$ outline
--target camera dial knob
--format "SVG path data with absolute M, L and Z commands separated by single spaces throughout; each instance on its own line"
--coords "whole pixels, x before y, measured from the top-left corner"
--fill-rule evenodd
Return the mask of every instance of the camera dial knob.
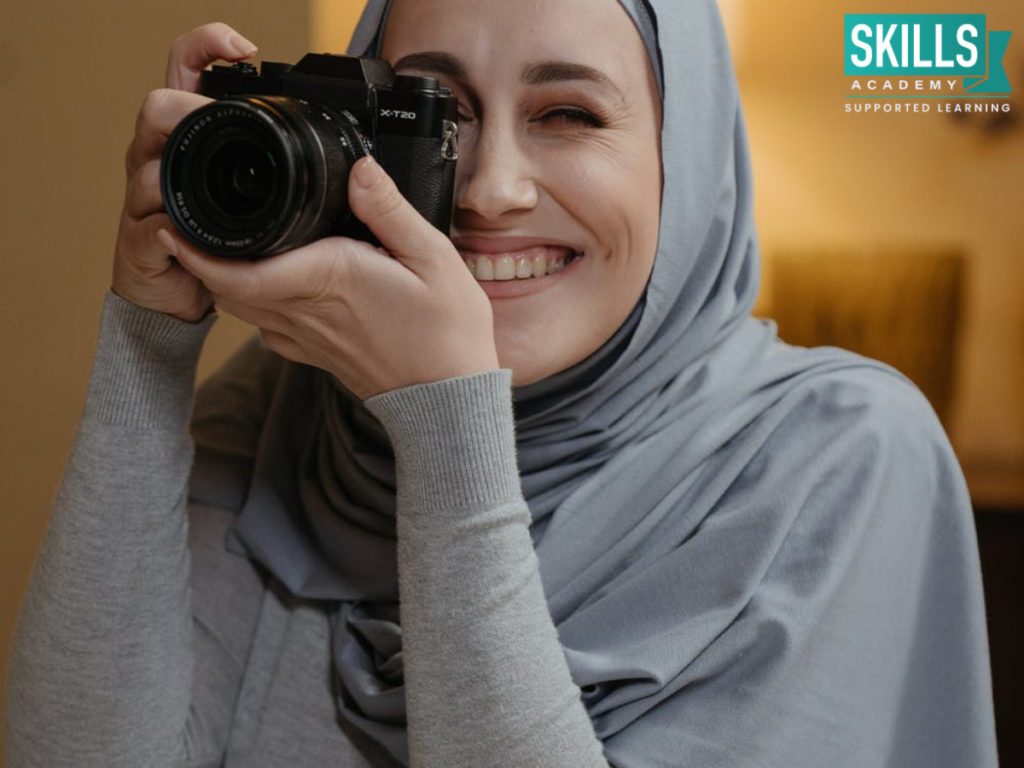
M 409 92 L 422 91 L 436 91 L 439 87 L 439 82 L 435 78 L 406 75 L 397 75 L 394 79 L 393 87 L 395 91 Z

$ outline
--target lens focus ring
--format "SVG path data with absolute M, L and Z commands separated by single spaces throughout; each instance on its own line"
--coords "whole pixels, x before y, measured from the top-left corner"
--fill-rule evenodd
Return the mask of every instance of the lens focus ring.
M 349 115 L 286 97 L 258 96 L 216 101 L 190 114 L 173 132 L 164 151 L 160 182 L 166 208 L 176 227 L 199 248 L 223 256 L 259 258 L 303 245 L 338 230 L 350 216 L 347 204 L 347 178 L 351 164 L 370 150 L 357 122 Z

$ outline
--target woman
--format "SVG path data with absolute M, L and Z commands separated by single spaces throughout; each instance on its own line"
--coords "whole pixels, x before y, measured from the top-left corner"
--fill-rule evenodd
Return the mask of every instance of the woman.
M 712 2 L 396 0 L 370 3 L 351 46 L 354 53 L 380 52 L 402 72 L 438 77 L 459 96 L 461 144 L 451 242 L 420 219 L 373 162 L 360 161 L 348 182 L 351 204 L 392 258 L 364 244 L 331 238 L 257 264 L 231 264 L 196 253 L 170 230 L 156 191 L 157 156 L 168 130 L 203 99 L 187 93 L 210 60 L 250 56 L 253 48 L 220 24 L 200 29 L 172 49 L 168 90 L 148 99 L 128 158 L 129 190 L 97 361 L 80 433 L 22 616 L 9 689 L 8 764 L 458 766 L 995 766 L 990 687 L 977 555 L 963 480 L 934 416 L 916 390 L 889 368 L 836 350 L 795 350 L 776 341 L 773 328 L 748 317 L 758 285 L 746 136 L 718 15 Z M 194 366 L 213 304 L 258 326 L 268 349 L 251 344 L 201 391 L 195 404 L 195 470 L 186 433 Z M 531 277 L 491 280 L 529 260 Z

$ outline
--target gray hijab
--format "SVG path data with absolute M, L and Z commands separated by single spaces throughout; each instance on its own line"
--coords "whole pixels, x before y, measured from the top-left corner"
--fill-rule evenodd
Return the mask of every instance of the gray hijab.
M 586 362 L 514 393 L 520 475 L 545 592 L 574 679 L 611 763 L 622 768 L 679 765 L 870 766 L 995 765 L 982 599 L 969 505 L 958 467 L 929 407 L 900 375 L 884 366 L 835 349 L 799 350 L 778 342 L 772 325 L 749 317 L 758 287 L 758 261 L 747 140 L 724 32 L 713 0 L 621 0 L 646 42 L 663 95 L 663 198 L 659 247 L 647 293 L 618 333 Z M 362 405 L 320 370 L 284 363 L 253 347 L 209 385 L 196 410 L 197 465 L 192 497 L 242 508 L 228 545 L 259 562 L 294 595 L 331 606 L 338 714 L 408 765 L 395 546 L 393 459 L 385 432 Z M 349 53 L 375 53 L 388 2 L 370 0 Z

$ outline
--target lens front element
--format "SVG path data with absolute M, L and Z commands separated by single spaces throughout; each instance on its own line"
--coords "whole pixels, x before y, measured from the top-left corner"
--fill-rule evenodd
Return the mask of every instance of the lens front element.
M 209 155 L 202 173 L 206 182 L 205 195 L 213 206 L 220 208 L 226 216 L 245 217 L 267 212 L 273 200 L 280 181 L 277 177 L 277 167 L 272 153 L 251 139 L 241 137 L 227 142 Z

